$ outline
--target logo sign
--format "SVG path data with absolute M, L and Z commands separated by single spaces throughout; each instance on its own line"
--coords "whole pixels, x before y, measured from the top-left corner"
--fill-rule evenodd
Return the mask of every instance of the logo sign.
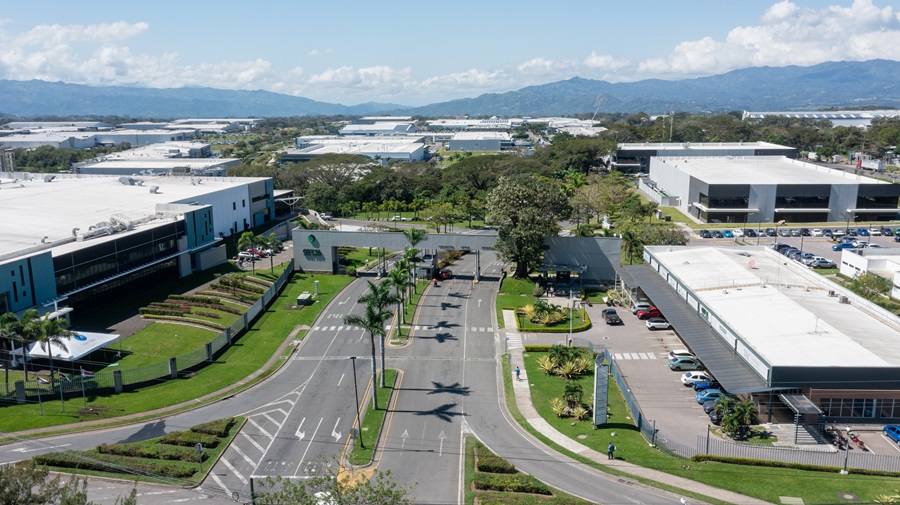
M 312 244 L 314 244 L 316 240 L 315 236 L 313 234 L 309 234 L 307 238 L 308 242 Z
M 608 401 L 608 385 L 609 365 L 603 362 L 609 356 L 604 346 L 604 352 L 599 353 L 596 359 L 595 364 L 594 402 L 593 409 L 593 422 L 596 427 L 607 423 Z
M 306 256 L 322 256 L 322 253 L 320 249 L 303 249 L 302 253 Z

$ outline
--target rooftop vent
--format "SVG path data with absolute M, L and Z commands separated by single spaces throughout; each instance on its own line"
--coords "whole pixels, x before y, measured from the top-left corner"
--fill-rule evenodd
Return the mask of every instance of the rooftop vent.
M 133 186 L 134 184 L 134 179 L 131 177 L 127 177 L 123 176 L 118 179 L 120 183 L 124 184 L 122 185 Z
M 46 183 L 48 183 L 55 179 L 56 176 L 54 175 L 46 175 L 43 177 L 43 181 Z
M 151 186 L 150 189 L 150 193 L 153 194 L 158 194 L 159 190 L 159 186 Z

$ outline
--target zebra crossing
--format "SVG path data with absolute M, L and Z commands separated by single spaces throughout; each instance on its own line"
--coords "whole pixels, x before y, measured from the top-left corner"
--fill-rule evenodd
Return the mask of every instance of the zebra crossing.
M 613 358 L 616 360 L 654 360 L 658 359 L 656 355 L 652 353 L 641 352 L 637 353 L 613 353 Z
M 507 350 L 524 349 L 524 345 L 523 338 L 521 334 L 513 333 L 508 333 L 506 339 L 507 337 Z
M 330 332 L 351 331 L 363 331 L 363 329 L 357 326 L 345 325 L 340 325 L 336 326 L 316 326 L 312 328 L 312 331 Z M 440 326 L 418 325 L 410 326 L 410 329 L 416 331 L 425 331 L 443 329 L 447 329 Z M 470 333 L 494 333 L 494 327 L 479 327 L 473 326 L 468 328 Z M 392 327 L 386 324 L 385 329 L 388 330 Z

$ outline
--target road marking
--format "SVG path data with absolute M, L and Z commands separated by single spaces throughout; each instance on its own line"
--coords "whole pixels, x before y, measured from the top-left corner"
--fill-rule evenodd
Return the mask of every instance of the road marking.
M 315 326 L 313 329 L 313 331 L 318 331 L 320 330 L 320 326 Z
M 304 452 L 297 466 L 297 469 L 294 473 L 295 477 L 299 471 L 312 444 L 311 441 L 315 438 L 316 434 L 324 419 L 325 418 L 321 418 L 311 438 L 310 443 L 308 443 L 307 447 Z
M 642 357 L 642 359 L 654 360 L 657 359 L 655 355 L 651 353 L 640 353 Z
M 210 474 L 212 478 L 219 487 L 224 491 L 226 495 L 231 495 L 231 492 L 218 476 L 215 472 L 210 472 Z
M 337 384 L 337 387 L 341 387 L 340 386 L 342 382 L 344 377 L 345 377 L 345 373 L 343 374 L 342 374 Z
M 246 422 L 248 422 L 258 429 L 262 434 L 271 440 L 274 441 L 274 437 L 270 434 L 263 428 L 257 423 L 254 421 L 252 417 L 248 417 Z
M 223 457 L 220 459 L 225 466 L 245 485 L 248 485 L 248 480 L 239 472 L 237 470 L 228 460 Z
M 352 297 L 349 297 L 343 301 L 338 303 L 338 305 L 343 305 L 350 301 Z
M 442 452 L 444 440 L 447 438 L 444 431 L 442 430 L 439 436 L 440 441 L 439 452 L 439 456 L 442 456 Z
M 507 333 L 507 345 L 508 349 L 523 349 L 524 347 L 522 336 L 520 334 L 512 333 Z
M 281 423 L 277 422 L 275 419 L 268 415 L 268 413 L 262 413 L 261 415 L 274 424 L 279 427 L 281 426 Z
M 336 432 L 337 425 L 338 425 L 341 419 L 342 418 L 338 418 L 332 431 L 331 436 L 333 436 L 334 437 L 336 442 L 341 438 L 341 434 L 340 432 Z
M 10 450 L 9 452 L 27 453 L 36 451 L 52 449 L 67 447 L 72 444 L 63 444 L 61 445 L 57 445 L 43 446 L 32 448 L 22 448 Z
M 401 436 L 401 452 L 403 452 L 405 445 L 406 440 L 409 438 L 408 430 L 404 430 L 404 431 Z
M 238 433 L 253 445 L 260 451 L 264 453 L 265 453 L 265 449 L 254 440 L 242 430 Z
M 344 326 L 342 325 L 338 327 L 337 330 L 338 331 L 342 331 L 344 328 Z
M 301 421 L 295 434 L 295 436 L 297 436 L 301 441 L 305 436 L 305 432 L 301 431 L 303 423 L 305 422 L 306 418 L 305 416 Z
M 235 444 L 233 444 L 232 447 L 244 460 L 252 466 L 255 467 L 256 463 L 250 458 Z
M 331 326 L 328 331 L 336 331 L 337 326 Z

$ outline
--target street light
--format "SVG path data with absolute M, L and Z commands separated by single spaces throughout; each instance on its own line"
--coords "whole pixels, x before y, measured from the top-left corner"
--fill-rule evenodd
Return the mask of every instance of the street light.
M 847 439 L 845 449 L 845 457 L 844 461 L 843 468 L 840 472 L 842 475 L 846 475 L 849 473 L 847 468 L 848 466 L 848 460 L 850 445 L 850 427 L 846 425 Z
M 569 304 L 570 312 L 570 316 L 569 333 L 567 342 L 567 346 L 571 346 L 572 342 L 572 335 L 573 327 L 572 329 L 573 324 L 572 322 L 575 303 L 575 299 L 571 295 L 571 290 L 570 292 Z
M 358 437 L 360 444 L 360 448 L 364 450 L 366 449 L 362 436 L 362 429 L 360 417 L 360 407 L 358 395 L 358 389 L 357 382 L 356 369 L 355 362 L 358 356 L 351 356 L 348 358 L 352 361 L 353 372 L 354 388 L 356 403 L 356 412 L 358 432 Z

